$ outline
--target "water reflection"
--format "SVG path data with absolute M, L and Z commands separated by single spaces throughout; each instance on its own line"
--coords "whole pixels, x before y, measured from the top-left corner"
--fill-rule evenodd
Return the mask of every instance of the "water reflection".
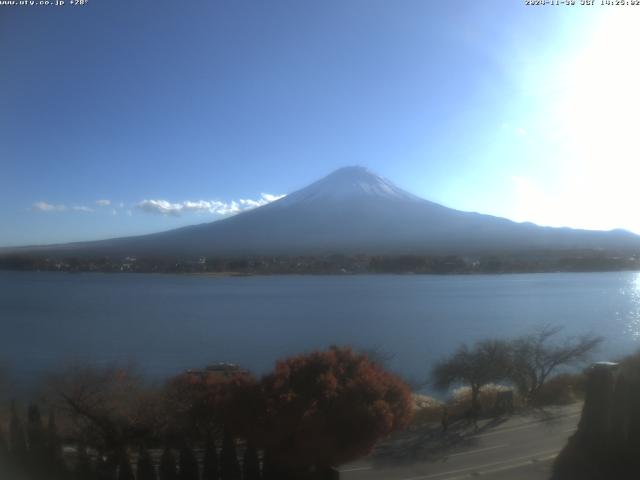
M 626 333 L 636 340 L 640 340 L 640 273 L 636 273 L 630 282 L 628 287 L 622 290 L 623 295 L 628 298 L 629 304 L 628 311 L 623 313 L 622 321 L 626 320 Z

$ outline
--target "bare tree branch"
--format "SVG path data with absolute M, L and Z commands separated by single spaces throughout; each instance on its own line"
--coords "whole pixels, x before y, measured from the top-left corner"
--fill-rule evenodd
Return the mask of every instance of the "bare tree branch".
M 561 343 L 553 342 L 556 335 L 562 331 L 562 327 L 558 326 L 545 325 L 533 333 L 519 338 L 511 342 L 512 358 L 512 370 L 510 376 L 522 394 L 528 398 L 534 397 L 551 374 L 559 368 L 566 366 L 574 366 L 586 362 L 603 341 L 601 337 L 590 334 L 584 335 L 574 338 L 567 338 Z

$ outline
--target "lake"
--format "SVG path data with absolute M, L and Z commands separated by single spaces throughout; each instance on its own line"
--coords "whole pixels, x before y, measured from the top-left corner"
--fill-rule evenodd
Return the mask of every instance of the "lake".
M 8 362 L 16 380 L 24 384 L 69 361 L 87 361 L 103 363 L 132 361 L 145 373 L 155 378 L 221 361 L 238 363 L 260 374 L 270 370 L 277 358 L 334 344 L 349 344 L 361 348 L 379 348 L 394 355 L 390 367 L 410 378 L 423 379 L 436 360 L 452 352 L 461 343 L 489 337 L 508 337 L 524 333 L 545 322 L 564 326 L 563 336 L 594 332 L 607 338 L 595 359 L 612 359 L 635 350 L 640 342 L 640 274 L 636 272 L 530 274 L 467 276 L 418 276 L 410 275 L 223 277 L 179 275 L 127 274 L 78 274 L 0 271 L 0 361 Z

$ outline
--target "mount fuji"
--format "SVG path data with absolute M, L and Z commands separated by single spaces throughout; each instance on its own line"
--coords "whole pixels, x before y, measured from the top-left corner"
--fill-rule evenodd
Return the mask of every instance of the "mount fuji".
M 339 253 L 352 254 L 390 254 L 423 253 L 430 254 L 583 250 L 628 251 L 640 249 L 640 237 L 625 230 L 597 231 L 544 227 L 528 223 L 517 223 L 507 219 L 476 213 L 454 210 L 418 197 L 403 190 L 387 180 L 362 167 L 345 167 L 277 201 L 221 220 L 143 236 L 33 248 L 27 248 L 32 252 L 84 255 L 177 256 L 286 255 Z

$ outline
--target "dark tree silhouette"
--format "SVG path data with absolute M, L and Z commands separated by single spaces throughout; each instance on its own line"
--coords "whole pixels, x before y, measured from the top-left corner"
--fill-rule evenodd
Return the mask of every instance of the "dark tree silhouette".
M 46 435 L 46 447 L 48 463 L 53 466 L 62 464 L 62 447 L 58 433 L 54 411 L 53 409 L 49 411 Z
M 204 457 L 203 461 L 203 465 L 202 480 L 219 480 L 219 468 L 218 455 L 216 449 L 215 444 L 210 438 L 206 444 Z
M 258 454 L 256 449 L 253 444 L 249 443 L 246 448 L 244 453 L 243 460 L 243 480 L 260 480 L 260 468 Z
M 262 480 L 280 480 L 280 477 L 277 472 L 274 464 L 268 451 L 265 451 L 263 456 L 262 475 Z
M 179 460 L 179 480 L 199 480 L 199 472 L 198 463 L 192 449 L 186 444 L 180 451 Z
M 7 461 L 9 454 L 9 447 L 3 431 L 1 427 L 0 429 L 0 463 L 3 463 Z
M 118 474 L 117 479 L 120 480 L 135 480 L 135 479 L 128 454 L 126 450 L 122 450 L 118 455 L 119 459 L 118 466 Z
M 137 467 L 136 472 L 136 480 L 156 480 L 157 478 L 156 472 L 150 455 L 147 449 L 141 448 L 139 452 Z
M 508 342 L 496 340 L 488 340 L 476 343 L 471 349 L 466 345 L 461 346 L 452 356 L 437 364 L 432 371 L 432 377 L 437 388 L 448 389 L 452 384 L 461 383 L 470 386 L 472 395 L 471 403 L 472 413 L 477 414 L 480 408 L 478 400 L 481 388 L 485 384 L 502 380 L 509 376 L 511 365 L 511 351 Z
M 92 468 L 91 461 L 87 453 L 86 446 L 83 444 L 79 444 L 77 452 L 77 459 L 73 475 L 74 480 L 90 480 L 95 478 L 95 473 Z
M 163 452 L 160 459 L 159 472 L 159 480 L 178 480 L 178 477 L 175 459 L 173 454 L 170 449 L 166 448 Z
M 27 446 L 23 426 L 18 414 L 16 405 L 14 401 L 11 402 L 11 413 L 9 431 L 10 453 L 13 461 L 17 464 L 24 464 L 27 457 Z
M 96 476 L 98 480 L 116 480 L 117 469 L 118 463 L 117 459 L 114 455 L 106 456 L 100 455 L 96 463 Z
M 46 454 L 47 450 L 46 445 L 46 433 L 43 424 L 41 415 L 38 406 L 33 404 L 28 406 L 27 415 L 27 433 L 30 462 L 34 468 L 41 469 L 46 465 Z
M 223 441 L 220 462 L 220 468 L 221 480 L 241 480 L 241 471 L 238 459 L 234 437 L 228 429 L 225 429 L 223 436 Z
M 273 464 L 291 471 L 307 472 L 313 467 L 321 471 L 334 465 L 346 462 L 370 452 L 377 440 L 407 425 L 412 415 L 411 392 L 407 385 L 364 355 L 347 348 L 332 347 L 328 350 L 290 358 L 278 362 L 274 373 L 265 377 L 260 384 L 259 394 L 262 404 L 253 418 L 254 429 L 248 432 L 248 438 L 267 451 Z
M 0 427 L 0 478 L 7 476 L 8 472 L 5 469 L 9 468 L 10 460 L 8 443 L 5 436 L 1 425 Z

